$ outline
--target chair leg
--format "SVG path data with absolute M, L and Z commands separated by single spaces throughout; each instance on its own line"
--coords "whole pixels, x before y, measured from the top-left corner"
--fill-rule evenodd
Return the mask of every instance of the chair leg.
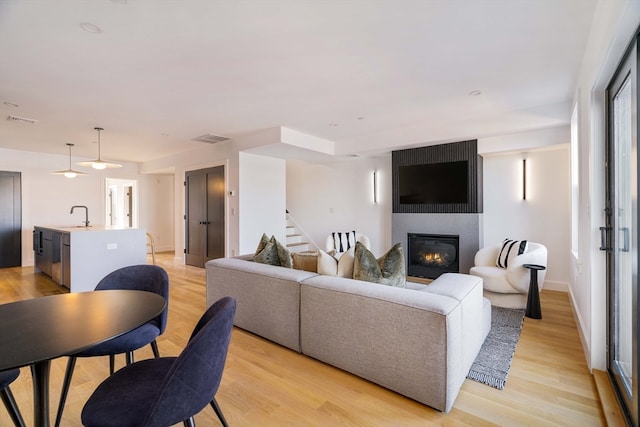
M 1 391 L 0 395 L 7 410 L 13 422 L 16 427 L 25 427 L 24 421 L 18 408 L 13 395 L 9 387 L 7 386 Z
M 215 398 L 215 396 L 210 403 L 221 422 L 224 427 L 228 427 L 228 425 L 218 404 Z
M 66 400 L 76 361 L 77 357 L 69 356 L 67 366 L 63 383 L 57 412 L 56 419 L 54 426 L 59 427 L 61 422 L 62 415 Z
M 195 424 L 194 419 L 195 418 L 191 417 L 190 418 L 184 421 L 183 422 L 184 427 L 195 427 Z
M 159 358 L 160 357 L 158 348 L 156 340 L 153 340 L 150 344 L 152 348 L 155 358 Z
M 111 354 L 110 356 L 109 354 L 110 371 L 110 375 L 112 375 L 114 373 L 115 369 L 115 354 Z
M 126 353 L 126 364 L 127 366 L 133 364 L 134 362 L 134 358 L 133 351 L 131 351 Z

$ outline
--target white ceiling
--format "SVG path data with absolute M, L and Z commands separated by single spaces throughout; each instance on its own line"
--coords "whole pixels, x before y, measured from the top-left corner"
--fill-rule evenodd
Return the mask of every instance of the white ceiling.
M 342 154 L 371 152 L 466 137 L 473 138 L 561 125 L 569 122 L 570 105 L 597 0 L 91 0 L 0 0 L 0 148 L 67 154 L 66 142 L 75 143 L 74 156 L 95 157 L 96 125 L 105 128 L 101 135 L 103 159 L 126 161 L 145 161 L 204 146 L 192 138 L 209 133 L 233 138 L 262 129 L 281 126 L 335 142 L 336 151 Z M 39 120 L 34 126 L 5 120 L 10 115 Z M 98 34 L 82 30 L 80 23 L 89 23 L 102 29 Z M 476 89 L 483 94 L 469 96 Z

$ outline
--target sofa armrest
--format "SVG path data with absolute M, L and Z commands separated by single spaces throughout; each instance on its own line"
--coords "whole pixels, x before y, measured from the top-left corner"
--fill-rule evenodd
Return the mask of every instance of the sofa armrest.
M 206 274 L 206 303 L 208 307 L 223 296 L 233 296 L 237 301 L 237 308 L 233 324 L 300 353 L 299 322 L 300 281 L 316 275 L 315 273 L 259 263 L 237 258 L 222 258 L 209 261 L 205 264 Z

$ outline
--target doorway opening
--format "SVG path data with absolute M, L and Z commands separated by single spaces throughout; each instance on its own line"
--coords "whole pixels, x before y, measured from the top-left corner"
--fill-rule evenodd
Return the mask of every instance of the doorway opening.
M 138 226 L 138 203 L 137 180 L 119 179 L 106 178 L 106 196 L 105 205 L 106 209 L 105 218 L 105 224 L 114 227 L 125 227 L 134 228 Z

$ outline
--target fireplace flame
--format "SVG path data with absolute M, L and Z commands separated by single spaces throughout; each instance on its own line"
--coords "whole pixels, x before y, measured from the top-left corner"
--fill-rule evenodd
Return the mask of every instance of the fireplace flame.
M 443 257 L 442 257 L 440 253 L 426 253 L 424 257 L 425 262 L 426 262 L 430 264 L 446 264 L 447 260 Z

